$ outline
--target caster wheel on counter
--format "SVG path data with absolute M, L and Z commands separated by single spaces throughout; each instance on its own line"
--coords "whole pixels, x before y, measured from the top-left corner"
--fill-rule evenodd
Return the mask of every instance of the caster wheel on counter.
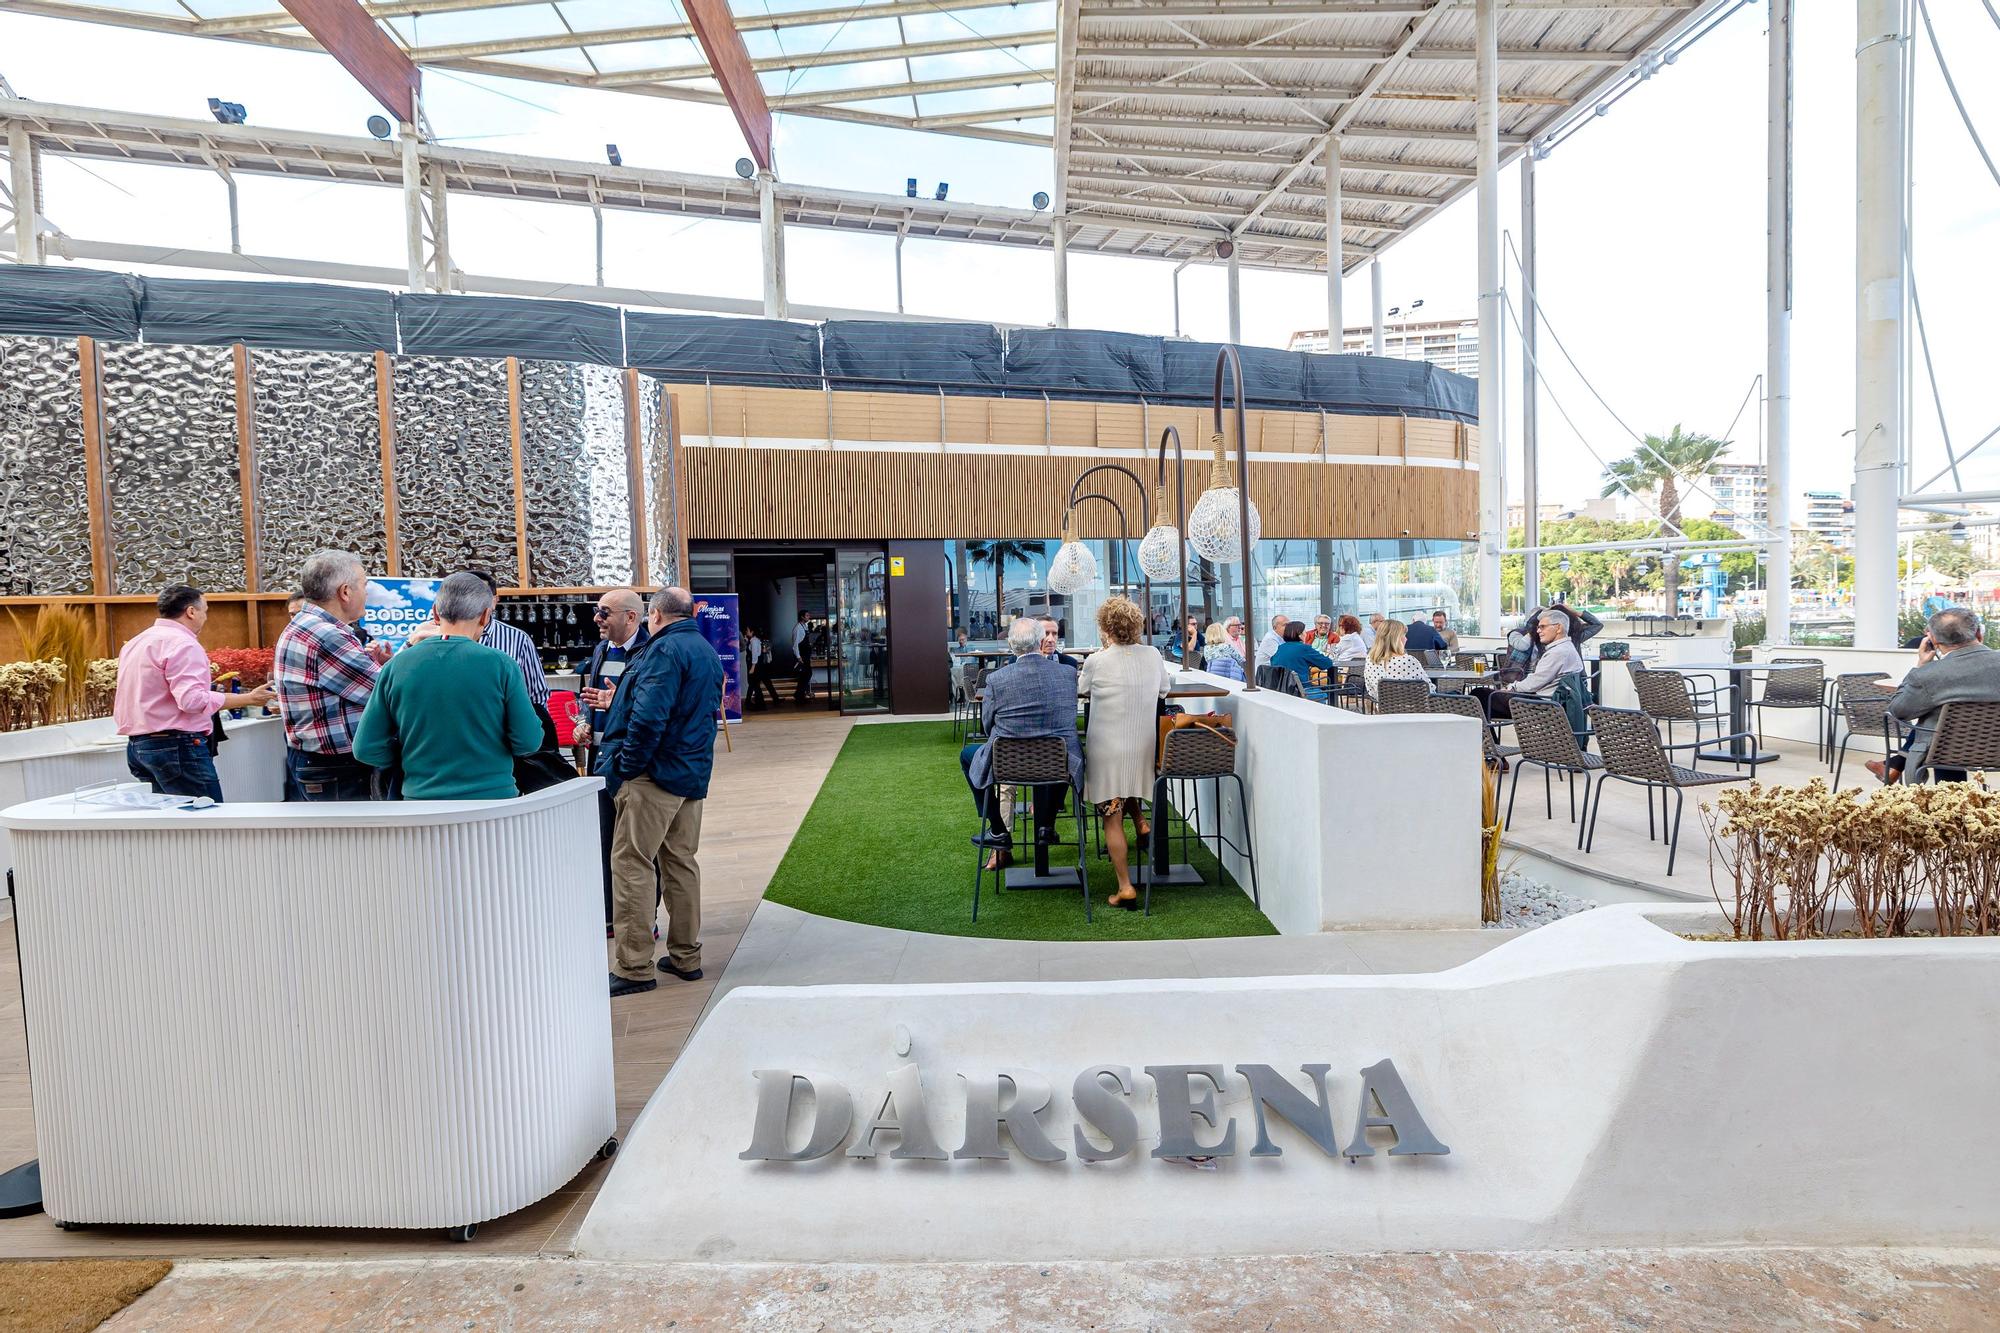
M 449 1229 L 446 1234 L 450 1240 L 461 1243 L 473 1240 L 478 1232 L 478 1223 L 468 1223 Z
M 615 1156 L 619 1147 L 619 1139 L 614 1136 L 607 1139 L 603 1145 L 597 1150 L 596 1157 L 598 1161 L 606 1161 Z

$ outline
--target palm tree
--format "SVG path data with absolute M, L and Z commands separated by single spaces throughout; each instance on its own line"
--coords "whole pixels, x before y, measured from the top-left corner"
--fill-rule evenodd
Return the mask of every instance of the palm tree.
M 1004 586 L 1006 570 L 1009 564 L 1031 565 L 1034 559 L 1046 553 L 1047 542 L 1004 539 L 971 542 L 967 544 L 967 554 L 972 561 L 990 566 L 994 570 L 996 627 L 1004 637 L 1006 621 Z
M 1681 527 L 1681 485 L 1698 480 L 1727 450 L 1732 442 L 1685 431 L 1677 423 L 1667 436 L 1647 435 L 1641 450 L 1606 467 L 1602 496 L 1609 497 L 1624 492 L 1637 495 L 1657 488 L 1659 495 L 1659 511 L 1663 526 L 1670 534 Z M 1667 612 L 1671 614 L 1678 609 L 1679 562 L 1670 554 L 1662 561 Z
M 1633 562 L 1627 553 L 1614 553 L 1606 565 L 1613 581 L 1612 594 L 1614 599 L 1622 595 L 1623 580 L 1630 574 Z

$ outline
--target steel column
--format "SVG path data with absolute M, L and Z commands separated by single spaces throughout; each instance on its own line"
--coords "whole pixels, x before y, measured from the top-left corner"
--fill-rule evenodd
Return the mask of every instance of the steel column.
M 39 148 L 29 134 L 25 122 L 13 121 L 8 126 L 8 145 L 16 262 L 24 265 L 43 263 L 44 257 L 40 241 Z
M 1372 314 L 1371 354 L 1377 357 L 1384 356 L 1384 340 L 1385 308 L 1382 267 L 1380 260 L 1372 260 L 1370 267 Z
M 407 287 L 411 292 L 419 292 L 425 289 L 424 236 L 424 209 L 417 132 L 413 125 L 405 122 L 401 128 L 401 149 L 402 159 L 401 182 L 404 203 L 406 238 Z
M 1899 599 L 1896 532 L 1901 475 L 1905 273 L 1903 259 L 1904 203 L 1908 168 L 1904 130 L 1906 35 L 1902 29 L 1903 0 L 1858 0 L 1857 69 L 1855 512 L 1855 647 L 1875 649 L 1893 648 Z
M 430 169 L 429 179 L 430 228 L 432 253 L 432 278 L 435 290 L 448 293 L 451 288 L 451 265 L 448 238 L 448 203 L 444 168 L 442 164 L 433 163 Z
M 1501 547 L 1505 544 L 1505 448 L 1501 401 L 1501 268 L 1499 218 L 1498 0 L 1477 0 L 1475 15 L 1477 226 L 1479 302 L 1479 459 L 1480 463 L 1479 630 L 1486 634 L 1496 633 L 1500 624 Z
M 1070 318 L 1067 254 L 1068 227 L 1065 216 L 1058 216 L 1053 221 L 1054 325 L 1059 328 L 1069 328 Z
M 1771 0 L 1768 30 L 1767 147 L 1767 266 L 1766 481 L 1769 505 L 1768 522 L 1773 538 L 1767 549 L 1766 641 L 1777 645 L 1790 642 L 1791 532 L 1792 489 L 1790 452 L 1791 322 L 1792 294 L 1791 238 L 1792 230 L 1792 32 L 1793 0 Z
M 1342 245 L 1343 209 L 1341 174 L 1341 150 L 1338 136 L 1331 136 L 1328 141 L 1325 155 L 1327 239 L 1326 247 L 1328 324 L 1329 336 L 1327 352 L 1338 355 L 1343 349 L 1342 281 L 1343 253 Z
M 1233 243 L 1226 259 L 1227 289 L 1228 343 L 1241 344 L 1241 293 L 1239 256 L 1241 247 Z
M 1524 524 L 1524 607 L 1540 606 L 1540 554 L 1532 548 L 1539 546 L 1538 423 L 1538 387 L 1535 368 L 1537 348 L 1535 194 L 1536 150 L 1531 146 L 1521 157 L 1521 266 L 1523 295 L 1519 315 L 1524 349 L 1523 364 L 1522 436 Z
M 785 319 L 789 317 L 786 283 L 784 245 L 784 229 L 782 209 L 775 195 L 775 177 L 770 171 L 760 171 L 757 176 L 761 236 L 764 315 L 768 318 Z

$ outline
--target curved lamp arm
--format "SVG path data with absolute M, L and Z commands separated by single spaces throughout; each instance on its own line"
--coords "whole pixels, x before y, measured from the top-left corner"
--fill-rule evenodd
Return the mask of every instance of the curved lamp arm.
M 1233 415 L 1236 428 L 1240 517 L 1239 525 L 1243 549 L 1243 618 L 1247 650 L 1245 692 L 1255 691 L 1256 639 L 1253 599 L 1252 543 L 1250 536 L 1250 504 L 1247 480 L 1247 420 L 1244 401 L 1243 372 L 1234 346 L 1224 345 L 1218 352 L 1214 377 L 1212 404 L 1213 431 L 1220 442 L 1224 437 L 1224 383 L 1226 370 L 1233 390 Z
M 1151 528 L 1149 498 L 1143 483 L 1135 472 L 1121 464 L 1107 462 L 1093 465 L 1080 472 L 1072 483 L 1065 512 L 1073 512 L 1080 500 L 1094 498 L 1110 504 L 1119 511 L 1121 531 L 1120 563 L 1122 567 L 1127 557 L 1126 547 L 1129 543 L 1129 534 L 1126 529 L 1126 514 L 1122 507 L 1108 496 L 1100 493 L 1079 494 L 1084 481 L 1097 473 L 1112 472 L 1122 474 L 1131 481 L 1139 496 L 1142 534 Z M 1150 593 L 1150 578 L 1142 571 L 1142 595 L 1146 616 L 1151 616 Z M 1125 584 L 1129 591 L 1130 580 Z
M 1168 441 L 1172 442 L 1175 467 L 1174 527 L 1177 537 L 1179 612 L 1175 622 L 1175 633 L 1177 638 L 1185 635 L 1189 609 L 1186 566 L 1187 548 L 1185 530 L 1185 481 L 1182 443 L 1176 427 L 1169 425 L 1163 429 L 1157 449 L 1156 500 L 1162 510 L 1166 508 L 1165 473 Z M 1187 667 L 1187 651 L 1183 645 L 1182 666 Z

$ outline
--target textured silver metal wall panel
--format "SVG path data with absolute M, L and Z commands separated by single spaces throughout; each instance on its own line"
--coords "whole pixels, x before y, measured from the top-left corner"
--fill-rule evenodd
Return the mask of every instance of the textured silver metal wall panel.
M 495 359 L 398 357 L 394 359 L 395 473 L 402 574 L 411 577 L 442 577 L 467 568 L 484 568 L 504 586 L 517 584 L 511 437 L 509 427 L 505 362 Z
M 523 473 L 532 579 L 540 586 L 576 586 L 627 583 L 631 578 L 629 491 L 626 468 L 624 404 L 620 373 L 600 366 L 550 361 L 522 362 Z
M 645 581 L 652 586 L 686 585 L 678 568 L 678 544 L 673 535 L 678 531 L 678 517 L 673 488 L 667 480 L 675 460 L 671 460 L 660 380 L 641 375 L 639 396 L 648 546 L 648 567 Z
M 22 336 L 0 336 L 0 595 L 87 594 L 92 591 L 87 487 L 82 428 L 80 363 L 74 341 Z
M 245 585 L 232 355 L 229 349 L 158 344 L 112 343 L 103 347 L 105 445 L 115 588 L 118 593 L 151 593 L 170 583 L 185 581 L 206 589 L 241 590 Z
M 283 349 L 251 351 L 255 417 L 259 560 L 264 590 L 294 587 L 306 556 L 330 546 L 355 551 L 374 574 L 387 568 L 374 362 L 371 355 Z

